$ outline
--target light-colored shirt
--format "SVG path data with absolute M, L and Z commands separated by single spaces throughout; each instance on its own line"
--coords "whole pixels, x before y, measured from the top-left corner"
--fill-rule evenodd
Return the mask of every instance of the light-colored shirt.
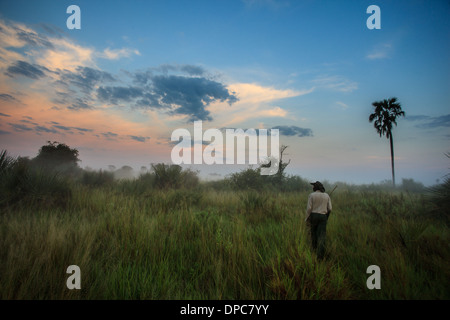
M 318 190 L 310 194 L 308 198 L 307 208 L 306 215 L 306 219 L 309 219 L 308 218 L 312 212 L 322 214 L 326 214 L 332 210 L 332 206 L 330 196 L 326 193 L 322 193 L 322 192 Z

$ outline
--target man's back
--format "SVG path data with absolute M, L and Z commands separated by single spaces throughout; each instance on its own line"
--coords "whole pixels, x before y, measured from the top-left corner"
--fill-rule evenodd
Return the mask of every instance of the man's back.
M 328 194 L 324 192 L 318 191 L 314 191 L 316 192 L 311 193 L 308 198 L 307 211 L 307 217 L 313 212 L 321 214 L 326 214 L 332 210 L 331 200 Z

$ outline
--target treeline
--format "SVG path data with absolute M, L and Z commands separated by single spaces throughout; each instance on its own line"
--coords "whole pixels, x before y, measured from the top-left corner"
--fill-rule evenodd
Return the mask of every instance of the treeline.
M 213 189 L 217 191 L 253 191 L 261 193 L 296 192 L 305 192 L 311 190 L 310 181 L 296 175 L 287 175 L 285 170 L 289 162 L 284 162 L 280 157 L 279 170 L 276 175 L 261 175 L 261 167 L 255 168 L 250 167 L 242 171 L 231 174 L 220 180 L 210 181 L 200 181 L 199 172 L 176 165 L 160 163 L 150 165 L 150 171 L 143 167 L 137 177 L 133 175 L 133 168 L 126 166 L 116 170 L 114 166 L 109 166 L 109 170 L 102 170 L 82 169 L 79 165 L 80 160 L 78 150 L 71 148 L 64 143 L 50 142 L 40 148 L 37 156 L 32 159 L 22 157 L 12 158 L 4 149 L 0 154 L 0 209 L 17 204 L 55 206 L 64 208 L 71 196 L 75 186 L 82 186 L 95 188 L 102 187 L 111 187 L 128 194 L 140 195 L 154 189 L 187 189 L 201 192 L 202 190 Z M 342 182 L 333 183 L 326 181 L 322 181 L 329 192 L 336 184 L 339 191 L 374 192 L 396 191 L 412 193 L 424 193 L 430 200 L 430 205 L 436 214 L 446 213 L 450 200 L 450 180 L 447 176 L 444 182 L 431 188 L 426 188 L 423 184 L 412 179 L 403 179 L 402 184 L 394 188 L 389 180 L 378 184 L 362 185 L 353 185 Z M 287 147 L 283 146 L 283 152 Z

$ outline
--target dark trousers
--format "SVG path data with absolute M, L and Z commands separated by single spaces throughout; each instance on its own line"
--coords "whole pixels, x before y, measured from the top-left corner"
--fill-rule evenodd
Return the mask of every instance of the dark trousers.
M 326 228 L 328 217 L 324 214 L 315 213 L 313 212 L 310 217 L 311 236 L 312 240 L 312 247 L 316 252 L 319 259 L 323 258 L 325 254 L 326 236 Z

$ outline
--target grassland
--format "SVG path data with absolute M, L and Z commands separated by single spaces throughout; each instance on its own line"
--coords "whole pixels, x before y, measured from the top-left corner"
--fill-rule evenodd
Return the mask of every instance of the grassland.
M 282 299 L 450 299 L 449 230 L 446 224 L 425 214 L 428 204 L 422 194 L 393 191 L 363 191 L 350 188 L 339 188 L 332 194 L 333 210 L 328 222 L 327 235 L 327 258 L 319 262 L 310 247 L 308 231 L 304 219 L 308 191 L 296 192 L 266 192 L 222 190 L 201 184 L 192 189 L 143 189 L 136 181 L 100 186 L 74 184 L 70 186 L 71 193 L 63 205 L 34 198 L 25 204 L 5 205 L 0 210 L 0 299 Z M 66 286 L 68 265 L 78 265 L 81 270 L 81 290 L 69 290 Z M 371 265 L 379 265 L 381 272 L 381 289 L 368 290 L 366 268 Z

